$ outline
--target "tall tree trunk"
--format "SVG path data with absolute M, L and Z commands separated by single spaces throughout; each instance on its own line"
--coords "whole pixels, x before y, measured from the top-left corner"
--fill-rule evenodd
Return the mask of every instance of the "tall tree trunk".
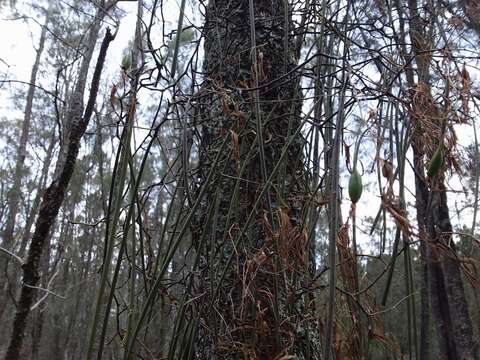
M 419 234 L 422 240 L 420 245 L 421 249 L 422 259 L 424 262 L 424 269 L 422 286 L 428 286 L 428 289 L 421 289 L 429 294 L 426 298 L 422 296 L 422 303 L 428 299 L 435 322 L 437 333 L 440 359 L 452 359 L 457 357 L 453 340 L 451 318 L 447 299 L 444 295 L 445 291 L 444 286 L 444 278 L 437 254 L 433 250 L 429 243 L 429 237 L 434 231 L 432 222 L 428 223 L 428 208 L 427 210 L 428 203 L 429 191 L 425 183 L 423 157 L 415 144 L 413 145 L 415 178 L 417 222 L 419 230 Z M 423 356 L 428 351 L 425 349 L 421 349 Z M 422 326 L 428 328 L 428 324 L 423 323 Z M 425 334 L 423 327 L 421 334 Z
M 467 26 L 472 29 L 480 36 L 480 3 L 476 0 L 460 0 L 459 2 L 462 8 L 464 13 L 467 20 Z
M 300 126 L 301 97 L 297 87 L 295 49 L 289 28 L 292 24 L 287 2 L 283 0 L 232 1 L 218 0 L 209 3 L 205 28 L 205 59 L 204 68 L 206 81 L 199 97 L 202 105 L 197 123 L 202 126 L 200 150 L 200 185 L 209 187 L 192 231 L 194 245 L 202 255 L 200 287 L 204 299 L 198 311 L 203 324 L 196 350 L 199 359 L 226 359 L 249 358 L 270 359 L 295 357 L 299 359 L 319 357 L 316 326 L 307 314 L 315 309 L 303 305 L 300 286 L 307 278 L 305 263 L 308 259 L 308 235 L 303 226 L 302 212 L 304 204 L 306 183 L 302 152 L 303 142 L 300 136 L 296 136 L 285 156 L 281 158 L 282 150 Z M 210 172 L 214 172 L 211 184 L 206 182 Z M 222 152 L 224 141 L 228 143 L 228 151 Z M 213 219 L 207 216 L 213 206 Z M 220 160 L 216 165 L 213 160 L 218 154 Z
M 44 329 L 45 313 L 48 309 L 44 306 L 40 305 L 33 310 L 32 318 L 33 316 L 32 327 L 32 342 L 31 346 L 32 360 L 40 359 L 41 341 Z M 46 251 L 42 254 L 39 267 L 40 267 L 41 276 L 40 286 L 45 289 L 48 289 L 49 278 L 55 274 L 56 268 L 62 252 L 57 252 L 56 260 L 55 258 L 50 265 L 51 249 L 51 243 L 52 237 L 50 233 L 46 240 L 45 247 Z M 36 293 L 36 302 L 43 294 Z
M 15 167 L 13 184 L 10 190 L 8 205 L 8 213 L 3 235 L 3 244 L 7 247 L 13 247 L 14 234 L 16 219 L 21 191 L 21 185 L 24 167 L 24 163 L 27 153 L 27 142 L 29 134 L 32 114 L 33 103 L 36 87 L 37 76 L 46 39 L 47 29 L 53 2 L 51 2 L 47 11 L 45 22 L 42 28 L 35 60 L 32 68 L 24 113 L 24 117 L 19 142 Z
M 36 87 L 37 76 L 46 39 L 47 27 L 53 2 L 52 2 L 47 13 L 44 25 L 42 27 L 37 51 L 30 78 L 30 84 L 28 89 L 23 122 L 16 157 L 15 169 L 13 183 L 8 195 L 7 212 L 7 216 L 5 226 L 2 232 L 3 241 L 0 240 L 1 245 L 10 250 L 14 250 L 14 235 L 16 220 L 20 197 L 24 166 L 24 162 L 27 154 L 27 142 L 29 134 L 32 114 L 33 103 Z M 8 292 L 7 273 L 0 275 L 0 321 L 2 320 L 4 312 L 8 304 Z M 8 272 L 8 260 L 3 253 L 0 257 L 0 271 Z
M 26 220 L 25 227 L 24 227 L 19 249 L 18 251 L 18 255 L 23 258 L 27 245 L 28 240 L 31 234 L 31 229 L 32 227 L 39 208 L 41 199 L 47 185 L 49 166 L 51 162 L 53 156 L 53 152 L 56 141 L 54 131 L 52 134 L 50 141 L 42 167 L 40 178 L 38 184 L 38 191 L 36 192 L 34 200 L 29 214 Z
M 466 298 L 459 260 L 456 254 L 456 247 L 452 237 L 452 227 L 448 208 L 446 190 L 443 177 L 442 175 L 438 180 L 439 191 L 430 195 L 433 197 L 431 209 L 434 209 L 433 214 L 435 224 L 438 229 L 438 234 L 436 240 L 440 246 L 447 246 L 448 252 L 441 251 L 441 263 L 444 274 L 445 282 L 445 288 L 449 303 L 452 318 L 453 332 L 457 350 L 460 359 L 480 359 L 480 354 L 477 341 L 474 336 L 473 327 L 468 307 L 468 303 Z
M 48 176 L 49 165 L 51 160 L 55 143 L 55 137 L 52 136 L 46 155 L 38 183 L 38 188 L 24 228 L 18 252 L 18 256 L 22 258 L 24 257 L 26 246 L 31 233 L 31 228 L 35 219 L 40 203 L 42 195 L 45 189 Z M 16 286 L 13 284 L 7 284 L 5 281 L 1 286 L 2 292 L 0 292 L 0 297 L 2 306 L 0 306 L 0 321 L 5 314 L 9 312 L 5 311 L 14 305 L 6 300 L 9 293 L 16 293 Z M 0 282 L 7 280 L 5 275 Z M 11 286 L 11 290 L 7 288 Z
M 433 153 L 426 148 L 425 136 L 429 137 L 434 136 L 431 132 L 428 136 L 423 124 L 426 120 L 437 129 L 440 143 L 444 141 L 443 137 L 442 126 L 436 119 L 444 118 L 434 102 L 431 93 L 429 68 L 430 64 L 430 56 L 423 51 L 433 48 L 431 39 L 427 30 L 434 22 L 426 22 L 420 16 L 417 0 L 408 0 L 410 18 L 409 20 L 412 48 L 417 66 L 418 80 L 417 84 L 410 83 L 415 92 L 412 96 L 411 120 L 413 124 L 413 131 L 412 138 L 414 155 L 416 187 L 417 215 L 418 223 L 421 235 L 427 235 L 423 239 L 425 249 L 431 305 L 436 321 L 441 354 L 441 358 L 450 359 L 479 359 L 478 347 L 473 338 L 473 330 L 461 276 L 460 264 L 455 257 L 456 252 L 452 239 L 452 232 L 442 171 L 428 183 L 425 174 L 424 158 L 428 154 L 430 159 Z M 449 253 L 445 254 L 443 248 L 447 248 Z M 430 14 L 434 9 L 428 9 Z
M 14 360 L 19 359 L 28 315 L 35 296 L 37 283 L 39 279 L 38 272 L 39 264 L 45 241 L 49 235 L 65 196 L 75 165 L 80 145 L 80 141 L 88 125 L 98 90 L 100 78 L 109 43 L 115 38 L 107 28 L 107 32 L 103 41 L 92 80 L 92 84 L 87 105 L 83 115 L 83 100 L 85 85 L 79 82 L 72 96 L 72 100 L 67 118 L 70 130 L 64 157 L 59 156 L 57 167 L 60 171 L 55 176 L 51 184 L 44 193 L 39 213 L 30 245 L 27 259 L 23 266 L 23 283 L 14 322 L 9 346 L 5 358 L 7 360 Z M 95 20 L 102 19 L 103 8 Z M 91 31 L 98 33 L 98 29 L 94 26 Z M 93 47 L 96 41 L 92 41 L 88 47 Z M 83 62 L 81 68 L 89 69 Z M 89 39 L 97 39 L 89 34 Z M 80 75 L 86 79 L 86 75 Z

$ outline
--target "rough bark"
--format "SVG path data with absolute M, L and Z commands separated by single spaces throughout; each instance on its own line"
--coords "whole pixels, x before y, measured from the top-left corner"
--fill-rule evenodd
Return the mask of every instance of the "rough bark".
M 434 221 L 438 229 L 439 237 L 437 240 L 443 246 L 448 247 L 448 252 L 442 252 L 442 267 L 445 279 L 445 292 L 448 296 L 452 316 L 453 330 L 453 334 L 460 359 L 479 359 L 480 357 L 478 346 L 474 337 L 473 327 L 469 311 L 462 278 L 460 263 L 456 255 L 456 248 L 452 236 L 452 227 L 450 219 L 447 201 L 446 189 L 443 183 L 443 178 L 440 178 L 440 192 L 433 195 L 438 201 L 432 201 L 433 214 L 435 218 Z
M 85 85 L 78 84 L 73 96 L 72 104 L 68 115 L 71 125 L 65 159 L 58 159 L 63 163 L 56 168 L 61 169 L 43 195 L 42 201 L 34 232 L 31 240 L 27 259 L 23 265 L 23 283 L 14 322 L 9 346 L 5 358 L 7 360 L 14 360 L 19 359 L 28 315 L 35 296 L 39 276 L 38 272 L 40 259 L 43 251 L 44 244 L 50 232 L 66 193 L 75 165 L 80 145 L 80 141 L 88 125 L 98 90 L 100 77 L 109 44 L 115 37 L 107 30 L 99 55 L 93 78 L 88 102 L 85 113 L 82 118 L 83 107 L 82 103 L 83 91 L 79 94 L 79 89 L 84 89 Z
M 27 218 L 23 232 L 19 250 L 18 255 L 23 258 L 27 245 L 28 239 L 30 238 L 31 232 L 32 227 L 39 208 L 42 195 L 45 190 L 47 184 L 48 176 L 49 166 L 51 162 L 53 154 L 53 150 L 56 142 L 55 139 L 55 134 L 52 134 L 49 146 L 47 150 L 45 158 L 43 163 L 38 187 L 39 189 L 36 194 L 32 205 L 31 210 Z
M 448 209 L 443 175 L 441 174 L 428 181 L 425 177 L 425 157 L 431 158 L 433 151 L 427 148 L 428 141 L 425 139 L 433 137 L 432 128 L 438 131 L 439 141 L 443 141 L 442 125 L 438 119 L 445 119 L 440 110 L 432 99 L 430 83 L 430 55 L 423 51 L 433 48 L 427 30 L 432 24 L 420 16 L 417 0 L 408 0 L 410 16 L 409 22 L 410 28 L 410 37 L 417 67 L 418 84 L 409 83 L 417 91 L 412 97 L 411 119 L 413 126 L 412 140 L 413 144 L 416 179 L 417 217 L 420 233 L 425 236 L 422 240 L 426 249 L 426 262 L 432 310 L 436 320 L 438 338 L 440 346 L 440 357 L 447 359 L 479 359 L 478 348 L 473 338 L 473 329 L 463 286 L 460 267 L 451 235 L 452 231 Z M 425 123 L 430 125 L 430 134 L 426 134 Z
M 255 210 L 254 205 L 280 157 L 283 147 L 299 126 L 300 97 L 296 87 L 297 81 L 295 72 L 288 73 L 295 67 L 295 47 L 287 28 L 291 21 L 287 5 L 283 0 L 239 1 L 216 0 L 209 3 L 204 31 L 205 39 L 205 82 L 198 99 L 200 106 L 197 124 L 201 126 L 200 163 L 199 183 L 205 187 L 205 181 L 224 140 L 228 136 L 228 149 L 223 156 L 204 200 L 192 231 L 194 245 L 202 254 L 201 272 L 199 290 L 203 297 L 198 311 L 203 324 L 196 350 L 198 359 L 231 359 L 246 358 L 271 359 L 293 356 L 299 359 L 319 357 L 313 320 L 307 314 L 313 310 L 302 304 L 300 285 L 306 278 L 308 255 L 307 233 L 302 227 L 301 212 L 304 200 L 305 176 L 302 160 L 302 140 L 299 136 L 293 143 L 278 174 Z M 206 218 L 212 205 L 213 220 Z M 252 49 L 252 38 L 256 39 L 256 49 Z M 247 224 L 247 219 L 253 211 L 252 221 Z M 204 247 L 200 247 L 201 239 L 206 239 Z M 248 19 L 253 12 L 254 24 Z
M 32 319 L 32 331 L 31 354 L 32 360 L 36 360 L 40 358 L 40 348 L 44 327 L 46 306 L 39 305 L 33 310 Z M 46 250 L 41 256 L 40 265 L 40 287 L 48 290 L 49 277 L 53 275 L 59 259 L 61 255 L 60 251 L 56 258 L 52 263 L 52 268 L 50 268 L 51 248 L 51 242 L 52 238 L 51 233 L 47 238 L 44 246 Z M 37 293 L 34 302 L 38 301 L 44 295 L 41 293 Z
M 453 340 L 451 319 L 448 304 L 448 300 L 444 295 L 445 292 L 443 272 L 439 263 L 438 255 L 430 243 L 429 236 L 434 230 L 432 229 L 433 223 L 428 218 L 428 205 L 429 191 L 424 180 L 424 171 L 423 158 L 420 153 L 417 146 L 413 145 L 414 156 L 415 182 L 416 198 L 415 202 L 417 214 L 417 222 L 421 239 L 421 248 L 422 258 L 426 272 L 422 275 L 427 286 L 428 298 L 432 313 L 435 319 L 439 348 L 439 355 L 440 359 L 451 359 L 456 358 L 455 346 Z M 422 297 L 422 302 L 427 300 Z M 423 354 L 426 351 L 422 349 Z M 424 322 L 423 326 L 427 326 Z
M 460 0 L 459 2 L 461 6 L 465 16 L 467 20 L 466 23 L 467 26 L 472 29 L 480 36 L 480 3 L 476 0 Z

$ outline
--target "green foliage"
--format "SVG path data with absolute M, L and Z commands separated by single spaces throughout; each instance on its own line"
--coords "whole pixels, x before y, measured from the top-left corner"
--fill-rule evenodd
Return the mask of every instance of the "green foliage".
M 195 39 L 195 32 L 194 30 L 190 28 L 186 28 L 185 30 L 184 28 L 180 34 L 179 39 L 180 44 L 183 44 L 191 42 Z
M 195 33 L 194 29 L 186 28 L 181 31 L 181 32 L 179 36 L 177 35 L 172 37 L 172 38 L 168 43 L 168 52 L 166 56 L 167 58 L 173 56 L 175 47 L 178 40 L 178 45 L 179 47 L 183 45 L 185 45 L 195 40 Z
M 132 64 L 132 54 L 133 42 L 131 39 L 128 43 L 128 44 L 124 49 L 122 55 L 121 68 L 125 71 L 129 70 Z
M 121 66 L 121 68 L 125 71 L 129 70 L 132 64 L 132 59 L 131 54 L 127 53 L 123 56 Z

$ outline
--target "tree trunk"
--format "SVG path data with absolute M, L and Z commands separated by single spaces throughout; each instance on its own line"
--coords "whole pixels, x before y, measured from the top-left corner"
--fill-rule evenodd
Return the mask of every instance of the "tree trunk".
M 480 359 L 480 355 L 477 343 L 474 338 L 473 328 L 464 288 L 459 260 L 456 255 L 456 248 L 452 236 L 452 230 L 447 202 L 446 188 L 443 183 L 443 177 L 439 177 L 439 184 L 440 192 L 432 195 L 435 200 L 432 201 L 432 205 L 434 221 L 438 229 L 438 235 L 436 240 L 448 248 L 448 252 L 441 251 L 441 263 L 445 280 L 445 293 L 447 294 L 452 318 L 453 330 L 453 334 L 460 359 Z
M 2 233 L 3 237 L 3 241 L 0 240 L 0 244 L 9 250 L 14 250 L 14 235 L 16 219 L 21 191 L 21 185 L 24 167 L 24 163 L 27 153 L 27 142 L 29 134 L 32 115 L 33 102 L 36 88 L 36 82 L 41 58 L 44 48 L 50 12 L 53 3 L 51 3 L 40 35 L 39 43 L 34 64 L 31 71 L 30 84 L 28 89 L 23 121 L 16 158 L 15 169 L 13 183 L 8 195 L 7 212 L 7 216 L 5 226 Z M 8 304 L 8 292 L 7 275 L 0 276 L 0 321 L 2 320 L 4 312 Z M 8 272 L 8 260 L 3 253 L 0 257 L 0 271 Z
M 434 134 L 426 134 L 423 123 L 427 120 L 431 127 L 438 131 L 439 141 L 443 143 L 443 137 L 442 126 L 437 119 L 445 118 L 431 96 L 429 67 L 431 59 L 422 51 L 432 48 L 431 41 L 427 30 L 429 26 L 433 26 L 433 22 L 425 21 L 420 15 L 417 0 L 409 0 L 410 22 L 410 37 L 417 67 L 418 75 L 418 83 L 409 85 L 417 91 L 412 96 L 411 120 L 413 124 L 412 140 L 413 144 L 416 178 L 417 217 L 421 235 L 427 235 L 422 239 L 426 248 L 426 263 L 428 270 L 428 279 L 430 286 L 430 299 L 437 326 L 438 335 L 442 358 L 449 359 L 479 359 L 478 348 L 473 338 L 473 329 L 463 286 L 460 267 L 452 239 L 452 229 L 449 216 L 442 169 L 439 174 L 428 183 L 425 174 L 424 156 L 429 155 L 430 159 L 434 151 L 428 151 L 426 137 L 431 138 Z M 444 253 L 447 248 L 449 253 Z
M 439 262 L 438 255 L 431 246 L 429 240 L 429 236 L 432 232 L 432 222 L 428 222 L 427 210 L 428 200 L 428 189 L 425 184 L 424 179 L 424 171 L 423 158 L 420 154 L 416 145 L 413 146 L 416 190 L 416 202 L 417 220 L 420 236 L 422 240 L 421 247 L 421 251 L 424 256 L 422 259 L 425 263 L 426 273 L 422 274 L 428 285 L 427 291 L 432 313 L 435 319 L 439 348 L 439 353 L 440 359 L 452 359 L 457 357 L 453 340 L 451 318 L 447 298 L 443 295 L 445 294 L 443 273 Z M 427 301 L 422 296 L 422 302 Z M 426 350 L 422 350 L 422 354 Z
M 480 5 L 477 0 L 460 0 L 459 2 L 462 8 L 464 13 L 467 20 L 466 25 L 473 30 L 480 36 Z
M 316 325 L 313 320 L 313 304 L 303 305 L 300 286 L 308 277 L 305 263 L 308 259 L 308 235 L 303 227 L 302 210 L 304 203 L 306 183 L 302 152 L 303 140 L 298 136 L 293 140 L 286 156 L 281 160 L 282 150 L 300 126 L 301 95 L 297 88 L 295 49 L 289 28 L 291 21 L 287 3 L 282 0 L 240 1 L 217 0 L 209 3 L 205 28 L 205 59 L 204 68 L 206 81 L 198 99 L 201 104 L 197 124 L 202 126 L 199 160 L 200 164 L 199 183 L 208 189 L 192 231 L 192 241 L 204 260 L 200 267 L 200 291 L 203 295 L 199 310 L 202 326 L 196 350 L 198 359 L 233 359 L 244 358 L 273 359 L 294 356 L 299 359 L 319 357 Z M 205 183 L 210 171 L 214 171 L 212 183 Z M 227 141 L 228 151 L 221 152 L 223 141 Z M 214 164 L 214 159 L 220 153 L 219 164 Z M 213 207 L 213 218 L 209 219 L 207 215 Z M 261 195 L 262 189 L 267 186 L 268 190 Z
M 37 283 L 39 279 L 38 273 L 39 263 L 45 242 L 50 233 L 53 224 L 64 199 L 75 165 L 80 145 L 80 141 L 88 125 L 98 90 L 100 77 L 109 44 L 114 38 L 108 29 L 102 45 L 92 81 L 92 85 L 86 109 L 82 117 L 83 110 L 82 101 L 85 84 L 78 83 L 72 99 L 67 120 L 70 124 L 69 140 L 64 159 L 60 157 L 58 161 L 62 163 L 56 166 L 60 170 L 56 175 L 51 184 L 44 193 L 34 232 L 31 241 L 26 262 L 23 265 L 23 283 L 14 322 L 9 346 L 5 358 L 7 360 L 14 360 L 19 359 L 28 315 L 35 296 Z M 91 31 L 96 31 L 94 26 Z
M 24 163 L 27 153 L 26 147 L 29 134 L 32 115 L 33 102 L 36 88 L 36 82 L 41 58 L 44 48 L 51 9 L 53 2 L 51 2 L 46 17 L 40 36 L 38 48 L 36 52 L 36 57 L 32 69 L 24 113 L 24 117 L 18 147 L 13 184 L 10 190 L 8 205 L 8 213 L 3 236 L 3 242 L 4 246 L 13 248 L 14 233 L 17 213 L 21 191 L 21 185 L 23 174 Z
M 31 234 L 31 229 L 32 227 L 39 208 L 41 199 L 47 183 L 49 166 L 51 162 L 53 154 L 53 150 L 56 142 L 54 133 L 52 133 L 51 139 L 46 154 L 43 164 L 40 177 L 38 184 L 38 191 L 36 192 L 34 200 L 31 209 L 27 218 L 25 226 L 23 230 L 22 238 L 20 243 L 20 247 L 18 251 L 18 255 L 23 258 L 27 245 L 28 240 Z

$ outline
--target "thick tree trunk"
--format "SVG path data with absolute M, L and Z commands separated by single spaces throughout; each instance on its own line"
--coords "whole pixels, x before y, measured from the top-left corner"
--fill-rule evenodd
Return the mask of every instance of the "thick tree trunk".
M 290 14 L 286 13 L 288 5 L 284 0 L 239 1 L 217 0 L 209 3 L 205 28 L 205 59 L 204 68 L 206 81 L 197 101 L 202 103 L 197 124 L 203 126 L 200 148 L 200 185 L 210 186 L 193 229 L 193 243 L 202 254 L 200 285 L 203 302 L 199 310 L 203 324 L 196 350 L 198 359 L 236 359 L 243 358 L 274 359 L 293 356 L 299 359 L 319 357 L 316 325 L 313 328 L 313 304 L 303 305 L 300 285 L 307 277 L 305 263 L 308 259 L 307 233 L 303 228 L 301 211 L 304 204 L 306 186 L 302 158 L 302 140 L 299 136 L 293 143 L 270 187 L 263 198 L 259 196 L 279 159 L 283 148 L 300 125 L 300 99 L 295 72 L 289 73 L 295 66 L 295 47 L 287 27 L 291 25 Z M 211 185 L 205 183 L 209 172 L 213 169 L 213 160 L 219 152 L 226 137 L 229 150 L 221 157 Z M 207 218 L 210 208 L 213 218 Z M 253 208 L 258 198 L 259 207 Z M 254 39 L 256 47 L 251 47 Z

